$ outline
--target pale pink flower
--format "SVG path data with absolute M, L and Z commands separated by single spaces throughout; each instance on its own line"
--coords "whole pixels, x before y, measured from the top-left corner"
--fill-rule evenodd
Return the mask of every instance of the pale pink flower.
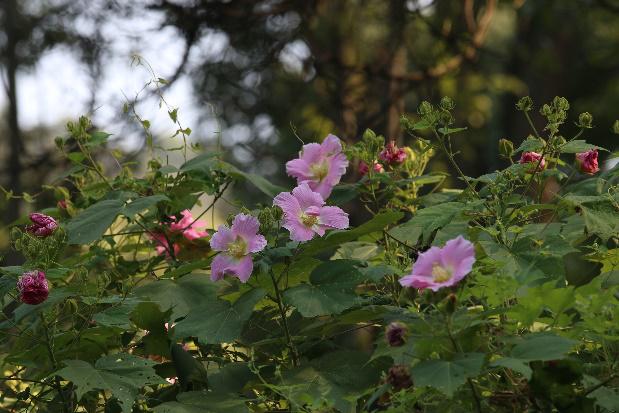
M 328 198 L 334 186 L 339 183 L 341 178 L 346 172 L 348 165 L 348 161 L 346 157 L 342 152 L 342 147 L 339 138 L 333 135 L 329 134 L 321 144 L 315 143 L 310 143 L 303 146 L 298 158 L 287 162 L 286 169 L 288 175 L 296 178 L 298 185 L 306 183 L 313 191 L 320 193 L 324 200 Z
M 29 218 L 33 224 L 26 226 L 26 231 L 36 236 L 41 237 L 46 237 L 52 234 L 56 229 L 58 225 L 55 219 L 47 215 L 39 213 L 30 213 Z
M 307 184 L 302 184 L 293 189 L 292 193 L 288 192 L 283 192 L 276 196 L 273 203 L 284 211 L 284 222 L 283 227 L 289 230 L 293 241 L 307 241 L 313 238 L 317 234 L 322 237 L 327 229 L 344 229 L 348 228 L 349 224 L 348 214 L 338 207 L 332 206 L 326 206 L 322 196 L 318 192 L 313 192 Z
M 20 294 L 21 301 L 27 304 L 36 305 L 42 303 L 48 298 L 49 292 L 49 286 L 44 272 L 37 270 L 26 272 L 21 276 L 19 278 L 17 284 L 17 288 Z
M 165 379 L 169 384 L 173 385 L 177 382 L 178 378 L 179 377 L 170 377 Z
M 599 171 L 598 162 L 598 149 L 595 149 L 584 152 L 575 154 L 576 160 L 579 165 L 581 172 L 588 174 L 594 174 Z
M 537 170 L 544 170 L 546 166 L 545 158 L 543 159 L 541 154 L 534 152 L 523 152 L 518 163 L 523 164 L 533 164 L 529 171 L 531 173 L 535 172 L 537 167 Z M 539 164 L 538 168 L 537 166 L 538 162 Z M 540 161 L 541 158 L 541 163 Z
M 242 283 L 247 282 L 253 270 L 253 263 L 251 254 L 261 251 L 266 247 L 267 242 L 264 236 L 258 233 L 260 223 L 255 217 L 241 213 L 236 215 L 230 228 L 224 225 L 220 225 L 217 232 L 211 238 L 210 243 L 212 250 L 221 252 L 214 259 L 211 265 L 211 279 L 214 281 L 220 280 L 227 274 L 237 277 Z
M 471 272 L 475 259 L 475 253 L 473 244 L 461 236 L 448 241 L 443 248 L 433 246 L 428 250 L 420 254 L 413 266 L 412 273 L 400 279 L 400 284 L 406 287 L 411 287 L 421 289 L 427 288 L 436 291 L 444 287 L 452 286 L 456 284 Z
M 397 146 L 394 140 L 392 140 L 385 146 L 384 150 L 380 152 L 379 157 L 380 159 L 389 164 L 400 164 L 404 162 L 407 156 L 407 155 L 404 149 Z

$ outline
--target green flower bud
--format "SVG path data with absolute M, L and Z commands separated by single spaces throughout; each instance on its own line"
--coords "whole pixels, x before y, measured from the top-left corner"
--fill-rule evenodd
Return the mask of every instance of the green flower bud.
M 500 139 L 499 144 L 499 151 L 500 155 L 506 158 L 510 158 L 513 155 L 514 151 L 514 143 L 507 139 Z
M 440 104 L 441 108 L 445 110 L 452 110 L 455 106 L 455 105 L 454 101 L 450 98 L 446 96 L 441 99 Z
M 587 112 L 586 112 L 579 114 L 578 122 L 578 126 L 582 128 L 592 128 L 592 124 L 593 118 L 591 114 Z
M 520 99 L 516 105 L 516 108 L 521 111 L 527 112 L 531 110 L 533 105 L 533 101 L 532 100 L 529 96 L 525 96 Z
M 553 100 L 553 106 L 559 110 L 563 111 L 567 111 L 570 107 L 569 103 L 567 99 L 563 97 L 556 96 Z
M 613 122 L 612 130 L 614 134 L 619 134 L 619 120 L 615 120 L 614 124 Z
M 434 108 L 433 108 L 432 104 L 426 101 L 423 101 L 419 106 L 417 111 L 419 115 L 423 115 L 421 116 L 427 115 L 433 112 Z
M 552 109 L 548 104 L 544 104 L 540 110 L 540 114 L 543 116 L 548 116 L 552 114 Z
M 455 294 L 452 293 L 447 296 L 445 303 L 445 311 L 449 314 L 453 314 L 455 311 L 457 302 L 457 298 Z

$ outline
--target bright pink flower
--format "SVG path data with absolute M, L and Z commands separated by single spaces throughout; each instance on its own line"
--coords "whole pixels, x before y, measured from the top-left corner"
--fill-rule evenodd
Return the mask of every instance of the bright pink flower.
M 171 256 L 170 252 L 170 248 L 172 248 L 174 252 L 174 256 L 177 256 L 180 251 L 180 245 L 171 241 L 172 246 L 170 246 L 168 240 L 163 233 L 152 232 L 154 233 L 149 234 L 151 239 L 156 243 L 155 249 L 156 249 L 158 255 L 166 254 L 167 258 Z
M 208 236 L 208 232 L 196 230 L 196 227 L 202 227 L 206 225 L 205 221 L 197 220 L 194 221 L 190 210 L 186 209 L 181 212 L 182 217 L 179 221 L 174 215 L 169 217 L 173 222 L 169 224 L 167 233 L 168 237 L 172 243 L 172 247 L 168 246 L 168 241 L 163 233 L 158 232 L 150 234 L 150 238 L 156 242 L 156 250 L 159 255 L 166 254 L 166 256 L 170 256 L 170 248 L 173 248 L 175 257 L 180 252 L 181 248 L 179 244 L 172 242 L 176 234 L 180 234 L 186 239 L 190 241 Z
M 274 200 L 274 205 L 278 206 L 284 211 L 284 222 L 283 227 L 289 230 L 291 235 L 291 239 L 295 241 L 307 241 L 313 238 L 317 234 L 322 237 L 327 229 L 344 229 L 348 228 L 349 224 L 348 214 L 339 208 L 334 206 L 324 206 L 325 202 L 320 194 L 312 191 L 308 185 L 304 183 L 293 189 L 292 193 L 287 192 L 283 192 L 276 196 Z
M 238 278 L 243 283 L 247 282 L 253 270 L 253 263 L 251 254 L 256 253 L 266 248 L 267 242 L 264 236 L 258 233 L 260 223 L 255 217 L 241 213 L 236 215 L 230 228 L 224 225 L 220 225 L 217 232 L 213 235 L 210 241 L 211 248 L 216 251 L 222 251 L 214 259 L 211 265 L 211 280 L 216 281 L 222 279 L 224 275 L 229 274 Z
M 34 305 L 39 304 L 45 301 L 49 294 L 49 286 L 45 277 L 45 273 L 41 271 L 35 270 L 34 271 L 26 272 L 18 279 L 17 288 L 20 294 L 20 298 L 23 303 Z
M 420 254 L 413 266 L 413 269 L 411 274 L 400 279 L 400 284 L 406 287 L 411 287 L 421 289 L 429 288 L 435 292 L 441 288 L 452 286 L 456 284 L 471 272 L 475 259 L 475 253 L 473 244 L 459 235 L 457 238 L 447 241 L 443 248 L 433 246 L 428 250 Z
M 541 154 L 534 152 L 523 152 L 518 163 L 523 164 L 533 164 L 529 171 L 531 173 L 536 172 L 535 168 L 539 161 L 539 166 L 536 170 L 544 170 L 546 166 L 545 158 L 543 159 Z M 541 158 L 541 163 L 540 161 Z
M 30 213 L 29 218 L 33 224 L 26 226 L 26 231 L 36 236 L 41 237 L 46 237 L 52 234 L 56 229 L 58 225 L 54 218 L 44 214 L 38 213 Z
M 389 164 L 400 164 L 404 162 L 407 156 L 406 151 L 402 148 L 398 148 L 393 139 L 386 145 L 384 149 L 379 155 L 380 159 Z
M 298 185 L 306 183 L 314 191 L 319 193 L 324 199 L 328 198 L 334 186 L 339 183 L 340 179 L 346 172 L 348 165 L 348 161 L 346 157 L 342 152 L 342 147 L 339 138 L 333 135 L 329 134 L 321 144 L 315 143 L 310 143 L 303 146 L 298 158 L 287 162 L 286 169 L 288 175 L 296 178 Z
M 360 161 L 358 166 L 358 170 L 359 172 L 362 176 L 367 174 L 369 170 L 368 166 L 364 161 Z M 377 173 L 381 173 L 385 171 L 383 165 L 375 161 L 374 161 L 372 170 Z
M 576 160 L 579 165 L 581 172 L 588 174 L 594 174 L 599 171 L 598 162 L 598 149 L 595 149 L 584 152 L 575 154 Z
M 192 240 L 200 238 L 207 237 L 208 233 L 204 231 L 200 231 L 196 230 L 196 227 L 202 227 L 206 225 L 205 221 L 196 220 L 194 221 L 190 210 L 186 209 L 186 210 L 181 211 L 182 218 L 176 222 L 171 223 L 169 227 L 171 232 L 180 232 L 188 240 Z M 171 219 L 176 219 L 176 217 L 172 216 Z

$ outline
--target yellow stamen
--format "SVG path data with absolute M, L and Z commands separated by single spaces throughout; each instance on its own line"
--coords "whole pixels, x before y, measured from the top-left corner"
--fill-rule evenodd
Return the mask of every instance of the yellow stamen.
M 314 215 L 310 215 L 303 213 L 301 213 L 300 217 L 301 221 L 304 225 L 308 227 L 312 227 L 318 223 L 318 217 Z
M 319 182 L 323 180 L 328 174 L 329 170 L 329 166 L 327 162 L 328 161 L 324 161 L 320 163 L 311 164 L 310 169 L 315 179 L 319 181 Z
M 440 283 L 442 283 L 448 281 L 452 276 L 451 271 L 443 267 L 437 263 L 434 263 L 432 269 L 432 274 L 435 282 Z
M 233 242 L 228 245 L 228 249 L 227 251 L 229 255 L 237 259 L 239 259 L 246 255 L 247 255 L 247 244 L 245 240 L 240 237 L 236 237 L 238 238 Z

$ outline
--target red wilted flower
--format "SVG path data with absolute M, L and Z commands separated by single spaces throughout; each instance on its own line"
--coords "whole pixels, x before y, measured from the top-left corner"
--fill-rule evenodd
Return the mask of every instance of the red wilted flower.
M 407 366 L 398 364 L 391 367 L 388 372 L 386 382 L 392 385 L 395 391 L 399 391 L 411 387 L 413 384 L 408 367 Z
M 404 162 L 407 156 L 406 151 L 402 148 L 398 148 L 393 139 L 386 145 L 384 149 L 379 155 L 380 159 L 389 164 L 400 164 Z
M 392 322 L 387 326 L 385 334 L 386 339 L 389 345 L 393 347 L 398 347 L 404 345 L 406 339 L 406 335 L 408 331 L 407 326 L 400 322 Z
M 42 237 L 46 237 L 52 234 L 56 229 L 58 225 L 54 218 L 44 214 L 38 213 L 32 213 L 28 216 L 33 224 L 27 226 L 26 231 L 36 236 Z
M 67 205 L 66 200 L 62 199 L 64 200 L 59 200 L 57 203 L 57 207 L 60 209 L 66 209 L 67 207 Z
M 17 283 L 17 288 L 20 294 L 21 301 L 27 304 L 36 305 L 45 301 L 49 294 L 49 287 L 44 272 L 35 269 L 34 271 L 26 272 L 20 277 Z
M 588 174 L 594 174 L 599 171 L 598 162 L 598 149 L 594 149 L 588 151 L 576 154 L 576 160 L 579 165 L 581 172 Z
M 534 152 L 523 152 L 518 163 L 523 164 L 532 164 L 532 166 L 528 172 L 533 174 L 535 171 L 536 166 L 539 171 L 544 170 L 546 166 L 546 163 L 541 154 Z M 539 166 L 537 167 L 538 162 Z M 541 163 L 540 161 L 541 158 Z

